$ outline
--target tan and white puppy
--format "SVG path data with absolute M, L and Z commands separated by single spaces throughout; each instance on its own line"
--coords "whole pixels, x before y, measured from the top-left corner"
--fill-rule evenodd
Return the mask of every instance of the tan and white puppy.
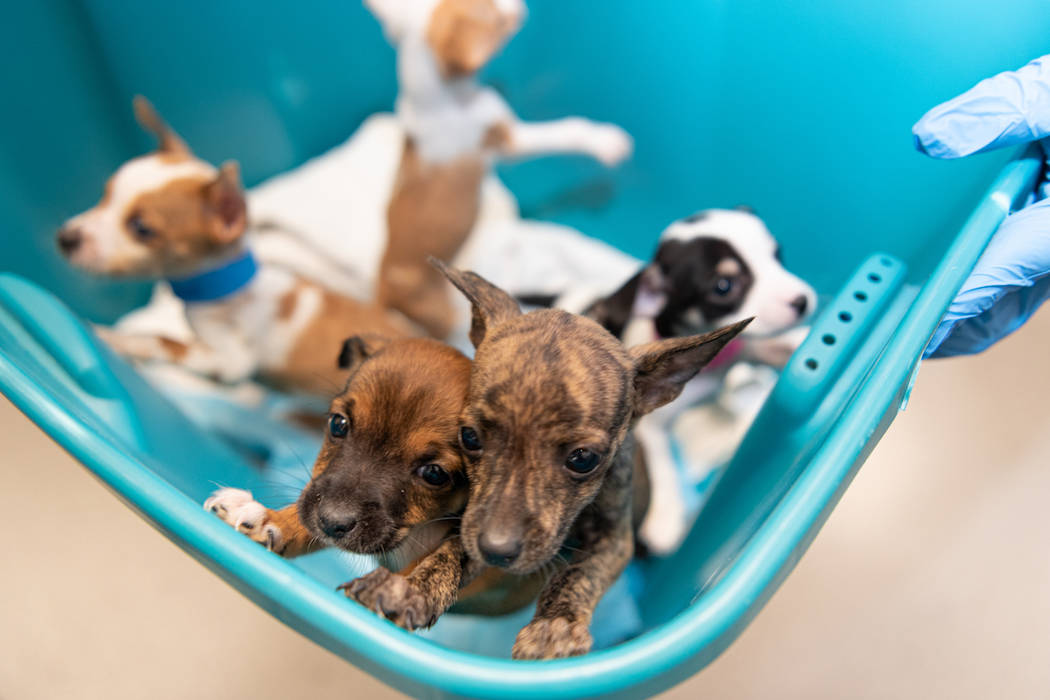
M 158 150 L 126 162 L 108 181 L 99 204 L 66 222 L 58 234 L 58 247 L 73 265 L 98 275 L 166 279 L 196 293 L 186 296 L 186 316 L 195 337 L 187 343 L 156 335 L 128 335 L 100 329 L 102 336 L 117 352 L 137 359 L 173 361 L 199 374 L 230 383 L 256 376 L 280 388 L 329 398 L 344 384 L 346 373 L 337 367 L 336 359 L 341 342 L 350 333 L 393 337 L 412 334 L 411 324 L 381 308 L 334 293 L 277 265 L 257 263 L 251 254 L 245 200 L 236 163 L 228 162 L 218 169 L 196 157 L 174 131 L 163 122 L 146 99 L 138 97 L 133 105 L 141 126 L 158 136 Z
M 387 211 L 388 243 L 381 265 L 377 290 L 377 302 L 401 311 L 436 337 L 446 337 L 454 324 L 454 313 L 443 277 L 427 261 L 428 255 L 450 263 L 467 238 L 478 214 L 482 180 L 496 157 L 523 157 L 562 152 L 584 153 L 611 167 L 629 156 L 633 147 L 630 137 L 619 127 L 576 117 L 536 123 L 522 122 L 496 92 L 479 84 L 475 75 L 519 28 L 526 13 L 522 0 L 365 0 L 396 48 L 399 88 L 396 111 L 406 133 L 403 154 Z

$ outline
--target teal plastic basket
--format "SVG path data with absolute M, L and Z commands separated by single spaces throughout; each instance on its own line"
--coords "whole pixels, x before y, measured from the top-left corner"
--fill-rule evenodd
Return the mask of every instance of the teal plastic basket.
M 581 114 L 621 124 L 636 137 L 637 154 L 613 174 L 579 158 L 547 159 L 500 168 L 527 215 L 564 222 L 644 258 L 665 223 L 703 207 L 752 204 L 781 240 L 788 266 L 815 284 L 824 302 L 813 332 L 788 367 L 735 458 L 720 476 L 695 527 L 677 555 L 647 564 L 636 583 L 643 631 L 638 637 L 580 658 L 548 662 L 520 662 L 459 652 L 385 622 L 334 592 L 330 559 L 281 560 L 232 530 L 199 507 L 216 482 L 262 490 L 267 477 L 248 456 L 200 430 L 94 338 L 81 320 L 106 321 L 144 301 L 146 286 L 95 281 L 72 272 L 53 250 L 53 232 L 64 218 L 94 203 L 109 172 L 150 145 L 130 121 L 130 95 L 146 93 L 200 154 L 210 160 L 239 159 L 249 184 L 294 166 L 343 140 L 367 114 L 391 107 L 394 95 L 393 56 L 370 15 L 355 2 L 278 4 L 251 2 L 122 3 L 115 0 L 44 0 L 7 7 L 0 42 L 10 54 L 0 82 L 11 102 L 0 115 L 0 270 L 0 390 L 142 517 L 268 612 L 313 640 L 401 690 L 417 696 L 528 697 L 640 696 L 664 689 L 708 664 L 739 634 L 797 562 L 855 473 L 905 402 L 923 350 L 941 314 L 1004 216 L 1030 193 L 1042 166 L 1038 153 L 986 155 L 949 164 L 930 161 L 912 151 L 908 128 L 928 107 L 994 72 L 1015 67 L 1042 52 L 1050 18 L 1039 0 L 961 4 L 952 0 L 779 3 L 755 0 L 667 3 L 533 2 L 527 26 L 485 74 L 525 119 Z

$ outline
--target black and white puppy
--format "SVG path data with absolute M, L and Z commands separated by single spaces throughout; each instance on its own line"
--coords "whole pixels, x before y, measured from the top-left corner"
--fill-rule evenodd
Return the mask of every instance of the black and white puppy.
M 739 360 L 782 368 L 806 333 L 786 332 L 799 325 L 815 305 L 814 289 L 782 266 L 779 245 L 762 220 L 748 208 L 704 210 L 670 224 L 661 235 L 654 259 L 612 294 L 596 300 L 584 290 L 569 290 L 554 301 L 556 306 L 592 317 L 630 346 L 662 338 L 703 333 L 750 317 L 756 318 L 743 333 L 720 353 L 719 357 L 687 385 L 678 399 L 641 419 L 634 433 L 645 454 L 651 481 L 651 503 L 638 536 L 654 554 L 673 552 L 687 532 L 686 502 L 682 494 L 671 443 L 670 427 L 681 412 L 718 392 L 730 367 Z

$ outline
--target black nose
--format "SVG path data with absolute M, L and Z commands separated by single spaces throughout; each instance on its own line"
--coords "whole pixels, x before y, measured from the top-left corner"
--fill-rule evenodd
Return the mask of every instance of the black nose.
M 60 249 L 63 253 L 68 255 L 77 249 L 80 245 L 82 241 L 82 235 L 79 229 L 67 227 L 63 227 L 59 232 L 57 238 L 57 242 Z
M 808 303 L 807 296 L 800 294 L 790 302 L 790 306 L 794 309 L 800 318 L 804 315 L 807 309 Z
M 318 513 L 318 519 L 321 530 L 327 536 L 333 539 L 340 539 L 353 531 L 357 524 L 356 518 L 348 515 L 336 515 L 332 513 L 322 513 Z
M 485 561 L 492 566 L 506 567 L 511 565 L 521 553 L 522 545 L 521 537 L 508 531 L 494 531 L 490 530 L 481 534 L 478 539 L 478 547 Z

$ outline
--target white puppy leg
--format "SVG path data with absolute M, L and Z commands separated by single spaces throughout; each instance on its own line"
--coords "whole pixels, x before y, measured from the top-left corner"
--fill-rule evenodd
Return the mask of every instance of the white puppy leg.
M 501 149 L 504 155 L 515 157 L 560 153 L 582 153 L 590 156 L 607 166 L 615 165 L 630 156 L 633 149 L 633 142 L 629 134 L 616 125 L 595 122 L 579 117 L 569 117 L 547 122 L 513 122 L 510 126 L 509 142 Z
M 649 507 L 639 532 L 639 538 L 654 554 L 663 555 L 674 552 L 686 534 L 686 515 L 680 480 L 677 471 L 667 426 L 655 414 L 641 418 L 635 430 L 635 436 L 639 447 L 643 449 L 650 482 L 650 498 Z
M 233 384 L 249 379 L 257 370 L 257 362 L 254 354 L 239 344 L 230 343 L 221 353 L 198 341 L 180 342 L 161 336 L 121 333 L 97 325 L 94 330 L 99 337 L 117 353 L 134 360 L 167 362 L 179 365 L 197 374 L 228 384 Z

